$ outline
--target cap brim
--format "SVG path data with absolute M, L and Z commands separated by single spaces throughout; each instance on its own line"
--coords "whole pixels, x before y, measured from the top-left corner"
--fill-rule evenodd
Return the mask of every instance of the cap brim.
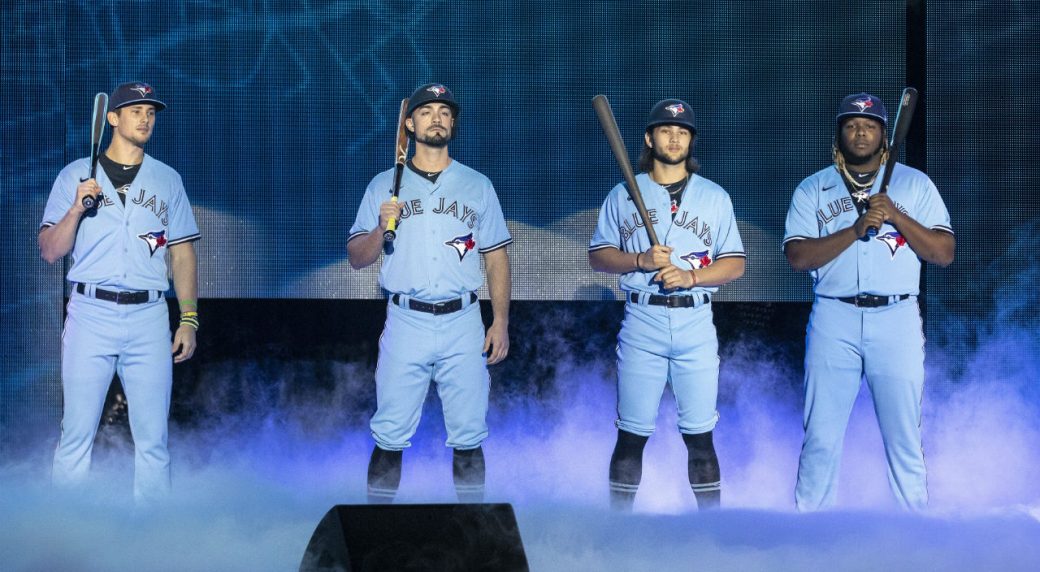
M 142 98 L 123 102 L 116 106 L 112 107 L 111 110 L 119 109 L 130 105 L 147 104 L 155 105 L 156 111 L 163 111 L 167 106 L 162 102 L 156 99 Z
M 887 127 L 887 120 L 875 115 L 866 113 L 854 112 L 847 112 L 836 115 L 836 123 L 840 123 L 846 119 L 856 117 L 862 117 L 875 120 L 881 123 Z

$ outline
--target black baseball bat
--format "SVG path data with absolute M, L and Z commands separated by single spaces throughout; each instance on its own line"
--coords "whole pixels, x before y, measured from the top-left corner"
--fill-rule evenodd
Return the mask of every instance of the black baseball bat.
M 96 94 L 94 102 L 91 135 L 90 169 L 88 180 L 95 179 L 98 160 L 100 155 L 101 141 L 103 135 L 106 118 L 108 102 L 108 97 L 106 93 L 101 92 Z M 95 196 L 84 196 L 82 200 L 82 205 L 88 210 L 93 209 L 101 199 L 101 193 Z
M 889 184 L 898 156 L 899 150 L 909 130 L 918 98 L 918 91 L 912 87 L 907 87 L 903 91 L 901 96 L 892 137 L 889 147 L 888 159 L 885 165 L 879 192 L 887 194 Z M 867 236 L 872 238 L 877 235 L 879 228 L 872 226 L 867 228 Z
M 621 138 L 618 126 L 608 99 L 603 94 L 595 96 L 592 100 L 592 104 L 615 157 L 622 171 L 626 184 L 627 191 L 635 206 L 649 237 L 651 245 L 655 246 L 660 244 L 645 206 L 640 190 L 637 185 L 628 154 Z
M 405 125 L 405 122 L 409 99 L 406 98 L 401 101 L 395 149 L 395 170 L 391 201 L 396 203 L 398 200 L 401 180 L 407 157 L 409 142 Z M 390 242 L 396 239 L 397 220 L 395 216 L 388 220 L 387 227 L 383 235 L 384 241 Z

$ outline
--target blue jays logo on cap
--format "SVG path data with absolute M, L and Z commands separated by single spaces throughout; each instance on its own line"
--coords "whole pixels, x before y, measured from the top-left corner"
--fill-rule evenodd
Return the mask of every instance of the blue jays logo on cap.
M 691 106 L 682 100 L 676 99 L 665 99 L 657 103 L 650 112 L 646 126 L 646 130 L 649 131 L 655 127 L 661 125 L 678 125 L 686 128 L 695 134 L 697 130 Z
M 166 108 L 166 105 L 156 97 L 154 88 L 148 84 L 143 82 L 131 82 L 119 85 L 111 95 L 109 105 L 109 110 L 113 111 L 125 106 L 141 104 L 150 104 L 154 106 L 156 111 L 161 111 Z
M 893 259 L 898 251 L 901 247 L 905 247 L 907 243 L 905 238 L 897 231 L 891 231 L 876 236 L 875 239 L 884 243 L 890 250 Z
M 143 98 L 153 93 L 152 87 L 146 84 L 139 83 L 129 88 L 133 91 L 137 92 Z
M 707 267 L 713 262 L 707 250 L 703 251 L 695 251 L 679 257 L 683 260 L 689 263 L 693 269 L 698 269 Z
M 677 104 L 670 105 L 664 108 L 672 114 L 672 117 L 677 117 L 685 111 L 684 106 L 680 103 L 675 103 Z
M 855 117 L 864 117 L 876 120 L 887 126 L 887 111 L 882 101 L 875 96 L 865 93 L 850 94 L 844 99 L 839 107 L 839 112 L 836 117 L 837 124 L 841 124 L 846 118 Z
M 873 106 L 873 101 L 869 98 L 865 98 L 857 99 L 851 102 L 851 104 L 858 108 L 862 112 L 866 109 Z
M 429 103 L 438 102 L 445 104 L 452 108 L 454 115 L 458 116 L 459 106 L 455 100 L 453 94 L 445 85 L 437 83 L 429 83 L 418 87 L 409 98 L 409 100 L 406 116 L 411 116 L 414 111 L 418 108 Z
M 167 244 L 167 240 L 165 236 L 165 230 L 161 231 L 154 231 L 139 235 L 138 238 L 144 240 L 149 247 L 151 256 L 160 248 Z
M 461 262 L 466 254 L 467 253 L 476 248 L 476 243 L 473 237 L 473 233 L 468 234 L 455 237 L 449 241 L 445 242 L 444 244 L 454 249 L 458 255 Z

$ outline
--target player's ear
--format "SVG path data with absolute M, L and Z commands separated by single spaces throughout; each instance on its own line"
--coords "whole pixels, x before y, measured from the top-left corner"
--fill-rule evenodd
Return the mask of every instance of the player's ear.
M 650 148 L 653 148 L 653 144 L 651 136 L 651 130 L 650 132 L 649 130 L 645 132 L 644 137 L 646 145 Z
M 117 127 L 119 123 L 119 115 L 117 111 L 107 111 L 106 116 L 108 123 L 113 127 Z

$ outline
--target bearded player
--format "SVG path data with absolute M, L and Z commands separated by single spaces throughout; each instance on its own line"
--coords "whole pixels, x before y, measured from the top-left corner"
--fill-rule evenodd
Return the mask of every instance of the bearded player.
M 512 243 L 495 190 L 487 177 L 451 158 L 447 147 L 456 130 L 459 108 L 451 91 L 439 83 L 420 86 L 409 98 L 405 124 L 416 144 L 414 154 L 402 176 L 399 201 L 390 201 L 394 169 L 378 174 L 369 184 L 348 240 L 349 262 L 356 269 L 366 267 L 383 255 L 379 283 L 389 294 L 386 325 L 380 340 L 376 376 L 377 410 L 369 425 L 375 442 L 368 470 L 369 502 L 392 502 L 400 483 L 403 454 L 416 430 L 430 382 L 435 382 L 443 407 L 448 447 L 453 448 L 453 478 L 459 500 L 479 503 L 484 497 L 485 463 L 481 443 L 486 439 L 489 386 L 488 366 L 504 360 L 509 349 L 508 322 L 511 282 L 506 246 Z M 475 291 L 483 284 L 479 256 L 484 258 L 494 319 L 485 334 Z M 384 244 L 383 234 L 391 217 L 399 221 L 396 240 Z
M 918 301 L 921 261 L 947 267 L 954 259 L 955 241 L 947 210 L 934 184 L 923 172 L 896 163 L 887 193 L 879 193 L 882 166 L 896 157 L 888 157 L 886 140 L 887 112 L 880 98 L 861 92 L 847 97 L 840 103 L 832 151 L 835 163 L 803 180 L 795 190 L 787 216 L 784 243 L 785 254 L 793 269 L 811 272 L 815 296 L 807 332 L 805 371 L 804 439 L 799 464 L 795 497 L 798 510 L 813 511 L 835 504 L 842 444 L 847 424 L 863 375 L 871 392 L 888 461 L 890 485 L 899 503 L 907 509 L 923 509 L 927 503 L 926 472 L 921 439 L 921 406 L 924 377 L 924 339 Z M 869 238 L 868 228 L 879 229 L 875 237 Z
M 718 185 L 698 175 L 699 165 L 692 153 L 697 131 L 691 107 L 681 100 L 671 99 L 656 103 L 647 121 L 637 180 L 651 221 L 642 221 L 622 182 L 611 190 L 601 208 L 596 229 L 589 247 L 589 263 L 594 270 L 619 274 L 626 305 L 617 347 L 618 387 L 617 442 L 610 463 L 609 475 L 611 506 L 618 510 L 631 510 L 641 478 L 643 449 L 653 431 L 664 386 L 669 383 L 677 402 L 679 429 L 688 450 L 688 480 L 701 510 L 720 506 L 721 474 L 712 435 L 719 416 L 716 410 L 719 366 L 718 343 L 712 317 L 711 298 L 720 286 L 741 277 L 745 269 L 745 255 L 729 195 Z M 644 224 L 652 224 L 663 244 L 651 246 Z

